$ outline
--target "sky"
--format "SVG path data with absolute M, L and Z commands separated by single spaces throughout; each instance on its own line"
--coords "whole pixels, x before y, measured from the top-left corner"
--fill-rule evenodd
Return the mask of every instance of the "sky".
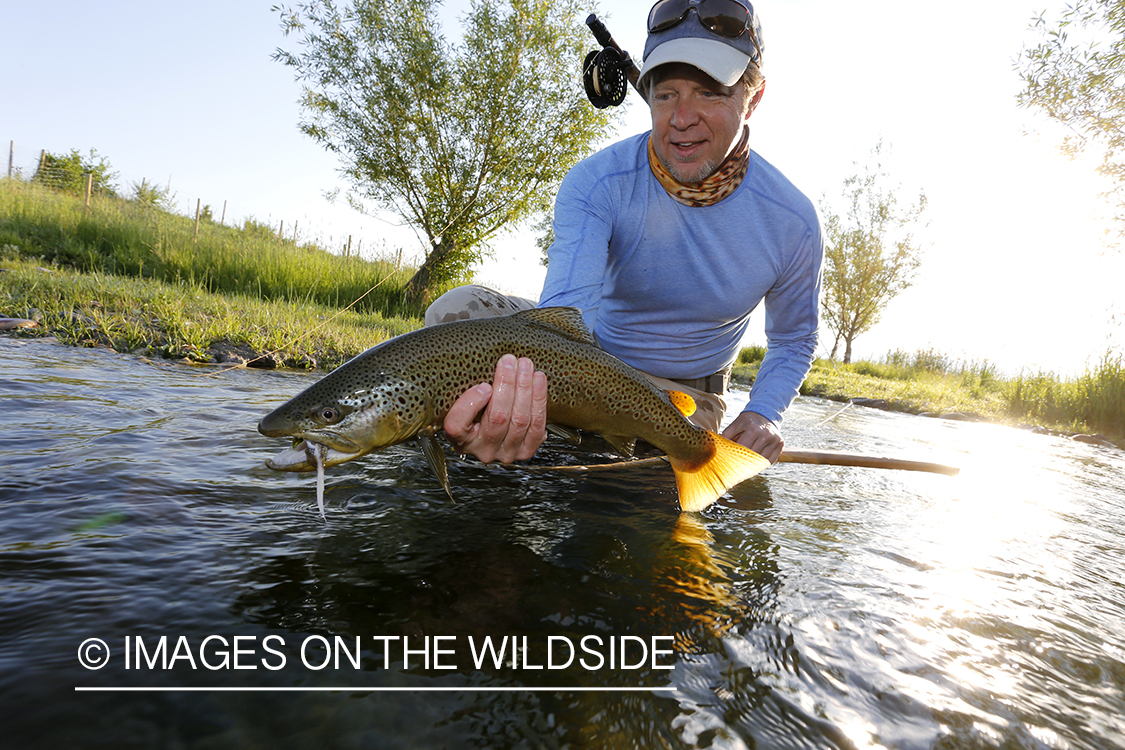
M 815 202 L 837 200 L 844 181 L 882 140 L 884 167 L 904 198 L 926 192 L 926 225 L 915 234 L 926 249 L 916 284 L 889 304 L 880 323 L 855 341 L 855 357 L 878 359 L 891 350 L 933 349 L 966 361 L 993 363 L 1006 373 L 1052 371 L 1065 376 L 1082 370 L 1125 336 L 1120 327 L 1125 257 L 1104 251 L 1107 209 L 1093 163 L 1060 156 L 1058 127 L 1016 104 L 1019 52 L 1037 41 L 1030 21 L 1054 0 L 999 0 L 924 4 L 887 0 L 761 0 L 767 90 L 751 122 L 751 147 L 783 172 Z M 422 242 L 394 218 L 365 216 L 324 194 L 343 186 L 336 159 L 298 131 L 300 90 L 289 69 L 270 58 L 278 47 L 293 48 L 269 2 L 201 0 L 188 6 L 154 0 L 100 4 L 45 0 L 5 9 L 5 42 L 0 48 L 0 141 L 13 143 L 15 166 L 33 169 L 41 149 L 57 153 L 95 149 L 117 172 L 123 193 L 143 179 L 169 186 L 182 213 L 192 214 L 199 199 L 230 224 L 253 217 L 333 248 L 342 248 L 350 236 L 363 255 L 420 259 Z M 477 281 L 536 299 L 545 273 L 531 230 L 519 228 L 493 241 L 494 257 L 477 270 Z M 615 0 L 601 15 L 620 44 L 639 62 L 649 1 Z M 649 129 L 647 106 L 631 91 L 621 126 L 608 142 Z M 468 1 L 445 2 L 444 29 L 454 39 Z M 745 344 L 765 343 L 759 310 Z M 824 333 L 821 354 L 831 346 L 831 333 Z

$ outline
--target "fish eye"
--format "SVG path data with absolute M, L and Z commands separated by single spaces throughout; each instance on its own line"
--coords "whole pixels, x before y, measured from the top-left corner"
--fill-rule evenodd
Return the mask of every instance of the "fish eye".
M 329 406 L 318 409 L 315 414 L 315 418 L 322 423 L 330 425 L 339 422 L 343 415 L 336 407 Z

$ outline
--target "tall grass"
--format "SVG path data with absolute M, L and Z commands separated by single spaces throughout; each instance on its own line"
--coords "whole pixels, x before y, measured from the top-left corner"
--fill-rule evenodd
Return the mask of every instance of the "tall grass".
M 1070 424 L 1077 429 L 1088 430 L 1119 438 L 1125 436 L 1125 360 L 1121 355 L 1107 352 L 1098 363 L 1076 378 L 1062 380 L 1051 374 L 1022 375 L 1005 384 L 1009 410 L 1013 415 L 1043 423 Z
M 237 293 L 269 301 L 307 302 L 342 308 L 359 299 L 354 310 L 390 316 L 418 316 L 421 311 L 409 304 L 404 288 L 413 270 L 396 268 L 393 263 L 341 257 L 310 244 L 298 245 L 265 231 L 250 221 L 243 230 L 201 221 L 196 237 L 194 220 L 147 205 L 109 197 L 94 197 L 87 211 L 82 198 L 16 180 L 0 179 L 0 246 L 17 247 L 20 254 L 78 270 L 151 278 L 168 282 L 184 281 L 210 292 Z
M 998 421 L 1031 424 L 1074 432 L 1096 432 L 1118 441 L 1125 440 L 1125 357 L 1108 351 L 1082 375 L 1072 378 L 1061 378 L 1052 373 L 1022 374 L 1012 378 L 1002 377 L 993 362 L 964 362 L 929 348 L 911 353 L 894 349 L 878 361 L 857 361 L 849 364 L 817 359 L 801 390 L 802 394 L 845 400 L 860 397 L 886 400 L 893 408 L 916 412 L 967 412 Z M 743 350 L 735 366 L 734 380 L 745 383 L 752 381 L 763 352 L 759 346 Z
M 416 328 L 421 322 L 414 318 L 384 317 L 378 314 L 335 310 L 324 305 L 286 301 L 264 301 L 246 295 L 210 293 L 197 284 L 173 283 L 92 272 L 84 273 L 66 269 L 45 269 L 25 260 L 4 260 L 0 252 L 0 316 L 36 317 L 41 326 L 12 333 L 21 336 L 53 335 L 64 343 L 75 345 L 104 345 L 122 351 L 209 362 L 215 344 L 230 343 L 270 357 L 270 361 L 290 367 L 331 369 L 352 356 L 388 338 Z

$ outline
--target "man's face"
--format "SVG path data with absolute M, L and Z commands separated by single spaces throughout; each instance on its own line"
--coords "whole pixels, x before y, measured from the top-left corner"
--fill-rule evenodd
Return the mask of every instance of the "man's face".
M 651 87 L 650 97 L 654 150 L 666 169 L 681 183 L 698 183 L 713 173 L 737 142 L 743 122 L 749 117 L 749 100 L 745 86 L 740 80 L 732 87 L 724 86 L 693 66 L 672 63 L 667 71 L 658 68 L 661 79 Z

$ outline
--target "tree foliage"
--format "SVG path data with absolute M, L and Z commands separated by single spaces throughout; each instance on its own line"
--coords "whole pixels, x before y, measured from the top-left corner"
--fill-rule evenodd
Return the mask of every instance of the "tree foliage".
M 872 152 L 872 160 L 845 180 L 842 193 L 847 209 L 842 215 L 833 214 L 826 201 L 822 200 L 826 251 L 824 268 L 822 305 L 823 321 L 836 335 L 830 357 L 835 358 L 841 340 L 845 343 L 844 363 L 850 363 L 854 339 L 875 325 L 889 301 L 912 285 L 920 261 L 921 247 L 914 239 L 913 229 L 919 222 L 926 205 L 925 193 L 920 193 L 917 203 L 907 206 L 901 204 L 895 191 L 884 186 L 887 176 L 878 160 L 883 147 L 879 143 Z
M 1070 132 L 1063 144 L 1063 151 L 1073 157 L 1092 148 L 1102 150 L 1102 163 L 1098 171 L 1112 182 L 1107 195 L 1117 204 L 1118 237 L 1125 236 L 1125 0 L 1076 0 L 1062 11 L 1057 19 L 1049 20 L 1041 14 L 1033 25 L 1042 38 L 1037 46 L 1023 50 L 1018 66 L 1025 87 L 1018 97 L 1020 105 L 1040 108 L 1050 117 L 1067 126 Z
M 279 8 L 285 34 L 299 36 L 300 51 L 277 50 L 275 59 L 292 68 L 303 87 L 301 130 L 340 157 L 352 204 L 364 209 L 371 203 L 406 220 L 428 244 L 426 259 L 407 287 L 419 301 L 440 288 L 469 277 L 491 236 L 549 207 L 562 176 L 608 131 L 612 116 L 589 105 L 582 91 L 580 69 L 583 52 L 590 44 L 578 0 L 476 0 L 464 20 L 462 41 L 453 45 L 440 32 L 437 0 L 416 0 L 410 3 L 362 0 L 338 6 L 334 0 L 310 0 L 293 9 Z

